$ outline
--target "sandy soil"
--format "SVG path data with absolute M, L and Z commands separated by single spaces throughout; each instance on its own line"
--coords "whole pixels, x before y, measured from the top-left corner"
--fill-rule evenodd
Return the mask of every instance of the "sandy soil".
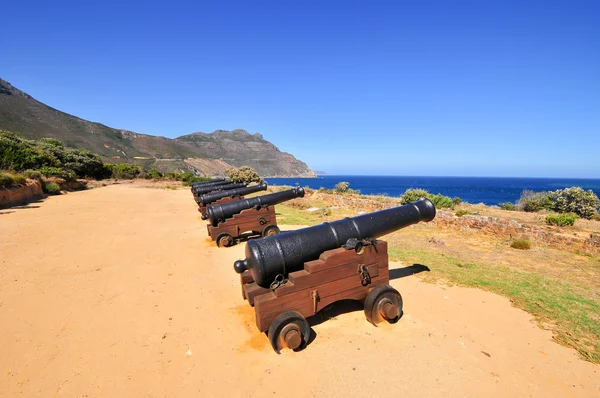
M 542 396 L 547 397 L 600 396 L 600 367 L 580 360 L 575 351 L 553 343 L 551 333 L 537 328 L 528 314 L 512 307 L 507 299 L 480 290 L 424 284 L 417 275 L 397 278 L 390 282 L 404 295 L 405 315 L 397 324 L 374 328 L 359 310 L 338 314 L 335 307 L 327 315 L 333 318 L 313 326 L 317 338 L 302 352 L 274 354 L 265 335 L 255 329 L 253 309 L 242 299 L 237 275 L 232 270 L 233 261 L 242 257 L 244 245 L 219 250 L 210 242 L 188 190 L 143 189 L 129 183 L 54 197 L 27 207 L 0 211 L 0 396 L 79 397 L 153 396 L 160 397 L 219 396 L 325 396 L 329 397 L 368 396 Z M 402 268 L 403 264 L 391 263 L 390 268 Z

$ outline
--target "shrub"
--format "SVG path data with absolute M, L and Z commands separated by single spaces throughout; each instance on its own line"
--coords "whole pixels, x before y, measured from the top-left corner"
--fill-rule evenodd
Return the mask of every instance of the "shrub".
M 548 215 L 545 220 L 548 225 L 565 226 L 573 226 L 578 217 L 576 213 L 564 213 L 562 214 L 552 215 Z
M 8 187 L 12 185 L 14 181 L 12 176 L 8 174 L 2 173 L 0 173 L 0 187 Z
M 55 167 L 49 167 L 43 166 L 45 167 L 40 168 L 39 172 L 44 176 L 49 177 L 56 177 L 61 178 L 68 181 L 72 180 L 76 178 L 76 174 L 72 171 L 68 171 L 61 168 Z
M 28 169 L 36 169 L 42 166 L 57 166 L 61 163 L 57 158 L 50 153 L 37 146 L 37 141 L 24 140 L 18 137 L 14 134 L 7 131 L 0 131 L 0 169 L 13 170 L 20 171 Z
M 60 187 L 57 183 L 53 182 L 45 181 L 42 184 L 43 192 L 47 193 L 51 195 L 56 195 L 60 194 Z
M 452 198 L 452 201 L 455 206 L 461 204 L 463 202 L 461 198 L 459 197 L 456 197 Z
M 350 183 L 345 181 L 343 181 L 338 183 L 334 186 L 333 191 L 336 193 L 361 194 L 359 190 L 355 190 L 350 188 Z
M 518 240 L 514 240 L 511 244 L 510 246 L 513 248 L 523 250 L 529 250 L 531 247 L 531 245 L 529 241 L 528 240 L 520 239 Z
M 455 214 L 459 217 L 463 217 L 461 216 L 466 215 L 473 214 L 468 210 L 461 209 L 461 210 L 456 211 L 456 213 Z
M 320 187 L 318 190 L 318 192 L 323 193 L 332 194 L 333 192 L 333 190 L 332 189 L 328 189 L 324 187 Z
M 262 178 L 260 176 L 255 170 L 248 166 L 241 166 L 243 167 L 229 169 L 225 171 L 228 176 L 236 183 L 241 182 L 258 182 L 258 183 L 262 182 Z
M 401 204 L 406 204 L 411 203 L 421 198 L 426 198 L 432 201 L 436 208 L 454 208 L 454 204 L 453 199 L 447 196 L 440 194 L 432 194 L 425 190 L 421 189 L 413 189 L 411 188 L 406 190 L 403 194 L 401 198 Z
M 499 203 L 499 207 L 504 210 L 507 210 L 514 211 L 517 209 L 516 205 L 510 202 L 502 202 L 504 203 Z
M 146 172 L 145 177 L 147 179 L 158 179 L 163 177 L 163 173 L 162 173 L 158 170 L 155 168 L 152 169 Z
M 527 212 L 536 212 L 543 209 L 550 210 L 553 208 L 552 193 L 544 191 L 542 192 L 536 192 L 528 190 L 524 190 L 522 193 L 517 206 L 518 209 L 523 210 Z
M 112 177 L 119 179 L 134 179 L 138 177 L 140 173 L 140 167 L 136 165 L 127 163 L 123 163 L 112 165 Z
M 312 194 L 316 191 L 315 190 L 307 186 L 303 187 L 303 188 L 306 194 Z
M 336 193 L 344 193 L 348 191 L 350 184 L 351 183 L 344 181 L 342 181 L 338 183 L 333 188 Z
M 34 180 L 41 180 L 42 176 L 41 172 L 36 170 L 25 170 L 23 173 L 23 175 L 27 178 Z
M 553 203 L 552 210 L 553 210 L 559 213 L 567 213 L 571 212 L 583 217 L 581 218 L 591 219 L 600 205 L 600 200 L 592 190 L 585 191 L 580 187 L 572 187 L 552 192 L 552 197 Z
M 592 220 L 599 221 L 600 221 L 600 213 L 596 213 L 592 216 Z

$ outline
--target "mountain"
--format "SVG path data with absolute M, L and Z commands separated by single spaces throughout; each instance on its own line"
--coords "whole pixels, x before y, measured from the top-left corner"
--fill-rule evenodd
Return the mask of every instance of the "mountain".
M 252 134 L 240 129 L 231 131 L 219 130 L 209 134 L 200 132 L 182 136 L 174 139 L 137 133 L 125 130 L 112 128 L 99 123 L 88 121 L 47 106 L 0 78 L 0 129 L 11 131 L 29 139 L 37 139 L 47 137 L 58 139 L 67 146 L 88 149 L 100 155 L 106 162 L 115 163 L 129 162 L 142 165 L 147 168 L 155 167 L 164 171 L 195 171 L 201 175 L 223 175 L 226 169 L 235 166 L 247 165 L 253 167 L 261 176 L 310 177 L 316 175 L 306 164 L 288 153 L 282 152 L 258 133 Z

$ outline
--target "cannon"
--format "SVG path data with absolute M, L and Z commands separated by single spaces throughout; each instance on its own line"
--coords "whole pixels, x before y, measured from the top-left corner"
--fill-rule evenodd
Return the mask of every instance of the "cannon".
M 215 178 L 217 179 L 205 180 L 206 181 L 192 182 L 190 185 L 193 187 L 200 186 L 210 184 L 221 183 L 227 181 L 223 178 Z
M 375 326 L 384 321 L 395 324 L 402 315 L 402 298 L 399 292 L 389 285 L 387 242 L 376 239 L 382 236 L 422 221 L 427 222 L 434 219 L 437 210 L 429 199 L 420 199 L 413 203 L 398 207 L 336 221 L 247 242 L 244 259 L 234 262 L 234 270 L 241 275 L 242 295 L 255 309 L 256 325 L 261 332 L 267 332 L 270 343 L 277 353 L 284 348 L 298 350 L 308 343 L 310 328 L 306 318 L 316 314 L 325 307 L 337 301 L 350 299 L 363 302 L 366 319 Z
M 277 225 L 274 205 L 296 198 L 303 197 L 305 192 L 303 188 L 299 187 L 288 190 L 251 198 L 238 200 L 207 207 L 206 214 L 203 218 L 209 220 L 207 227 L 209 236 L 215 241 L 219 247 L 227 247 L 232 245 L 234 241 L 245 233 L 252 235 L 259 235 L 264 237 L 278 234 L 280 231 Z
M 203 194 L 199 196 L 197 202 L 203 219 L 206 219 L 206 210 L 208 205 L 217 205 L 237 200 L 243 199 L 244 195 L 256 192 L 267 190 L 267 184 L 263 182 L 261 184 L 234 189 L 229 190 L 229 189 L 213 192 Z
M 195 197 L 199 197 L 199 195 L 210 192 L 223 190 L 226 189 L 232 189 L 241 188 L 247 186 L 247 183 L 235 183 L 232 181 L 228 181 L 221 184 L 210 185 L 206 186 L 202 186 L 194 188 L 193 191 Z

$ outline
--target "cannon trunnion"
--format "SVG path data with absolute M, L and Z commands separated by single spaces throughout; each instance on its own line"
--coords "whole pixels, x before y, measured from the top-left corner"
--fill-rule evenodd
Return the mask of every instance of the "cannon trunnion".
M 256 325 L 261 332 L 267 332 L 270 343 L 276 352 L 286 348 L 297 350 L 307 345 L 310 334 L 310 327 L 306 318 L 314 315 L 327 306 L 341 300 L 356 300 L 362 302 L 366 319 L 375 326 L 382 322 L 396 323 L 403 315 L 403 301 L 400 293 L 389 284 L 387 243 L 376 238 L 421 221 L 431 221 L 435 216 L 435 207 L 428 199 L 421 199 L 415 203 L 281 234 L 248 242 L 246 248 L 246 260 L 235 261 L 234 268 L 240 275 L 243 297 L 255 309 Z

